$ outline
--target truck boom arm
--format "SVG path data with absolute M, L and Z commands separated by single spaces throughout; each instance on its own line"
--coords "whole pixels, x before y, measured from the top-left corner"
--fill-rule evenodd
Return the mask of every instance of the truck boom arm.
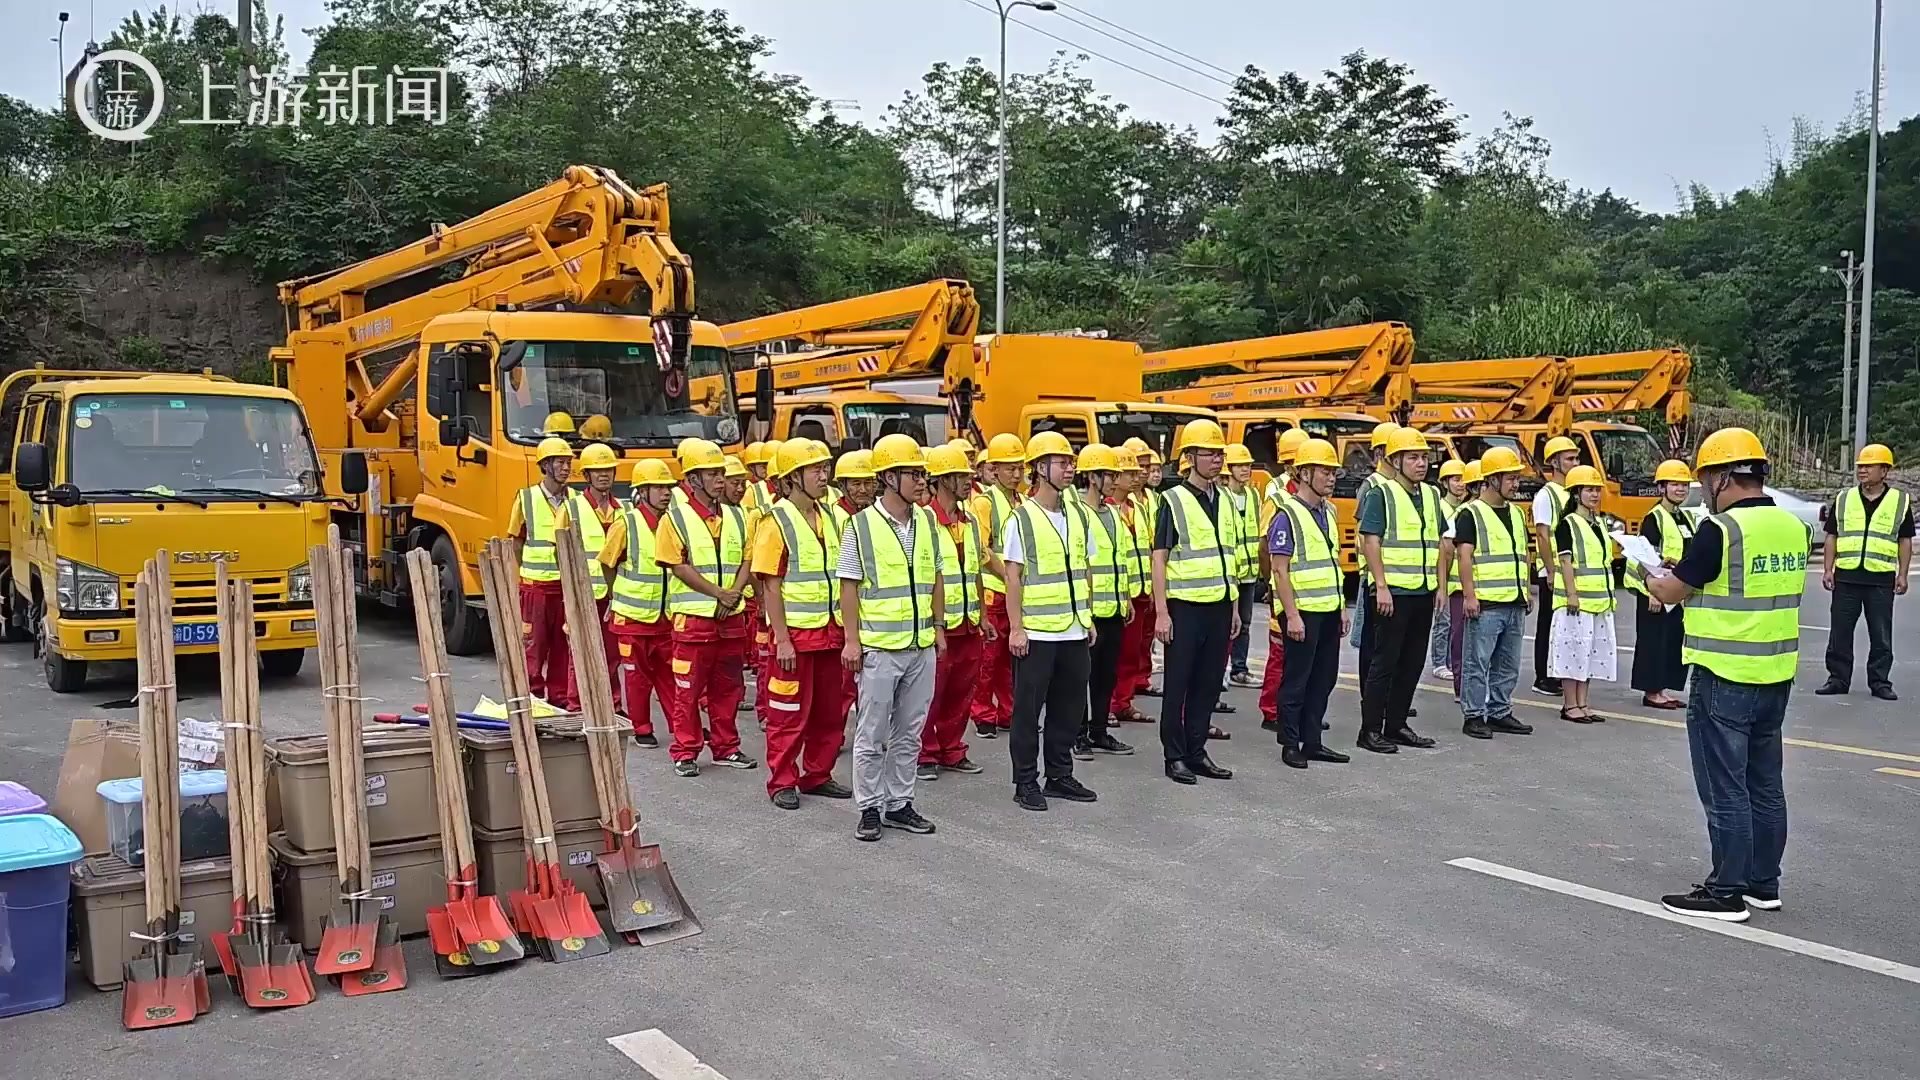
M 726 324 L 720 329 L 729 347 L 738 350 L 780 341 L 797 340 L 826 348 L 763 357 L 761 365 L 773 368 L 776 389 L 782 391 L 866 384 L 876 380 L 923 376 L 944 376 L 949 380 L 974 377 L 972 347 L 981 312 L 971 284 L 961 279 L 938 279 L 921 284 Z M 752 393 L 756 372 L 744 369 L 735 375 L 737 393 Z M 879 324 L 911 318 L 913 322 L 903 329 L 870 329 Z M 710 389 L 711 378 L 696 380 L 693 391 L 696 398 Z
M 1186 388 L 1149 394 L 1154 401 L 1210 406 L 1261 405 L 1308 401 L 1320 404 L 1366 403 L 1379 399 L 1391 410 L 1408 402 L 1412 388 L 1407 376 L 1415 349 L 1412 331 L 1403 323 L 1386 322 L 1190 347 L 1143 354 L 1142 375 L 1227 367 L 1237 374 L 1205 378 Z

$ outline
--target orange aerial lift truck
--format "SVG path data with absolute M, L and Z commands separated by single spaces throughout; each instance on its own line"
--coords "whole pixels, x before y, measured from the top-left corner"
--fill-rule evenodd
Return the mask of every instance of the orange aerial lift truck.
M 477 565 L 482 543 L 503 532 L 513 498 L 536 479 L 535 448 L 546 435 L 606 443 L 624 458 L 670 455 L 678 440 L 695 435 L 732 446 L 741 441 L 728 350 L 717 326 L 696 320 L 692 263 L 671 241 L 667 187 L 634 188 L 609 169 L 572 165 L 553 183 L 393 252 L 279 286 L 291 325 L 287 344 L 271 351 L 277 381 L 293 390 L 308 409 L 332 493 L 347 501 L 333 516 L 361 563 L 356 581 L 362 595 L 393 606 L 406 604 L 405 555 L 417 547 L 432 553 L 451 652 L 476 653 L 488 643 Z M 692 379 L 720 375 L 719 392 L 696 401 L 688 395 Z

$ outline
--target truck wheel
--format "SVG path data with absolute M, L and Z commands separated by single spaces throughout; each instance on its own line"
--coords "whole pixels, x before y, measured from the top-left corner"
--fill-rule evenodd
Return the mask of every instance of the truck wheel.
M 39 628 L 39 646 L 46 685 L 53 692 L 63 694 L 77 693 L 84 689 L 87 675 L 87 661 L 64 658 L 54 648 L 47 630 L 47 619 L 42 615 L 37 621 Z
M 444 634 L 447 650 L 451 655 L 464 656 L 479 654 L 490 645 L 490 633 L 482 610 L 467 603 L 461 580 L 458 560 L 451 539 L 443 536 L 436 538 L 431 548 L 431 555 L 438 577 Z
M 303 665 L 306 649 L 286 649 L 265 651 L 260 654 L 260 660 L 263 673 L 268 678 L 279 680 L 292 679 L 298 675 Z

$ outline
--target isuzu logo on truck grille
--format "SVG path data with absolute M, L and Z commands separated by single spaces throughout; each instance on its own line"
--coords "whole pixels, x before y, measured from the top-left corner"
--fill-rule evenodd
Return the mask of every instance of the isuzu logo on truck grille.
M 175 553 L 175 561 L 179 563 L 211 563 L 223 561 L 234 561 L 238 559 L 239 551 L 180 551 Z

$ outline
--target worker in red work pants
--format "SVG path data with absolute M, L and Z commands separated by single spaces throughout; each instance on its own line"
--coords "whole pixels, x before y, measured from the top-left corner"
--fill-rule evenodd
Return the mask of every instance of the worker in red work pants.
M 634 503 L 611 522 L 599 560 L 612 574 L 608 631 L 615 645 L 615 667 L 624 695 L 624 713 L 629 719 L 635 745 L 647 748 L 659 746 L 651 716 L 651 696 L 658 696 L 663 719 L 671 719 L 674 685 L 672 672 L 673 626 L 665 611 L 669 572 L 656 560 L 657 538 L 663 516 L 670 505 L 675 481 L 664 460 L 644 459 L 634 464 L 633 481 Z
M 990 439 L 984 455 L 994 484 L 974 497 L 970 509 L 980 529 L 984 544 L 982 553 L 984 602 L 982 656 L 971 711 L 977 738 L 996 739 L 1001 731 L 1011 729 L 1013 706 L 1013 666 L 1008 644 L 1011 629 L 1005 605 L 1005 568 L 999 556 L 1003 546 L 1005 528 L 1023 499 L 1019 486 L 1025 471 L 1025 444 L 1018 436 L 1003 432 Z
M 522 490 L 511 507 L 507 533 L 516 541 L 529 691 L 563 710 L 577 707 L 555 543 L 558 528 L 569 521 L 580 520 L 584 530 L 597 532 L 597 522 L 583 497 L 567 486 L 574 464 L 574 451 L 564 439 L 550 436 L 539 444 L 536 455 L 541 481 Z
M 741 664 L 749 634 L 741 598 L 749 574 L 743 512 L 721 500 L 725 461 L 719 447 L 707 439 L 684 439 L 677 452 L 685 479 L 684 497 L 669 508 L 656 539 L 656 561 L 671 568 L 667 605 L 674 624 L 674 651 L 671 666 L 675 682 L 670 717 L 673 739 L 671 750 L 676 775 L 695 778 L 701 772 L 696 757 L 703 748 L 710 749 L 714 765 L 740 769 L 758 768 L 758 762 L 741 751 L 735 715 L 744 696 Z M 708 723 L 703 729 L 699 713 L 704 702 Z
M 1116 451 L 1126 489 L 1117 496 L 1118 515 L 1133 539 L 1128 556 L 1134 560 L 1129 582 L 1135 593 L 1130 599 L 1133 617 L 1124 624 L 1109 708 L 1115 722 L 1153 723 L 1157 721 L 1134 707 L 1133 700 L 1146 681 L 1151 669 L 1151 647 L 1155 618 L 1150 590 L 1152 545 L 1154 522 L 1140 494 L 1143 489 L 1147 454 L 1144 442 L 1137 446 L 1127 445 Z
M 933 695 L 923 733 L 917 773 L 918 780 L 937 780 L 942 771 L 979 774 L 983 768 L 968 758 L 965 734 L 980 677 L 980 666 L 991 627 L 983 622 L 981 566 L 985 544 L 978 524 L 966 506 L 972 486 L 972 465 L 965 448 L 950 444 L 927 451 L 931 506 L 940 529 L 936 532 L 944 605 L 946 649 L 937 656 Z

